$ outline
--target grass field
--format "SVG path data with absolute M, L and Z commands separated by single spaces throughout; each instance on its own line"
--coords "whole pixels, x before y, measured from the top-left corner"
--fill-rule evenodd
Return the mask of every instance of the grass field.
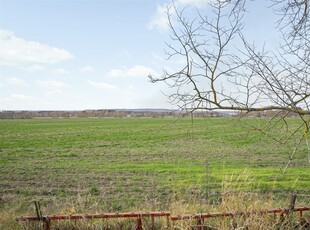
M 34 215 L 33 200 L 41 200 L 43 212 L 47 214 L 59 213 L 100 212 L 117 212 L 133 210 L 163 210 L 170 209 L 173 202 L 181 200 L 183 203 L 200 202 L 206 198 L 214 197 L 224 189 L 250 191 L 287 196 L 291 192 L 299 193 L 298 204 L 309 205 L 310 171 L 305 145 L 300 147 L 286 173 L 281 173 L 287 163 L 296 143 L 295 137 L 287 145 L 279 144 L 265 135 L 250 129 L 245 123 L 260 127 L 268 121 L 263 118 L 259 119 L 249 118 L 240 121 L 229 118 L 194 119 L 184 118 L 85 118 L 83 119 L 42 119 L 20 120 L 0 120 L 0 211 L 0 217 L 7 221 L 21 215 Z M 279 126 L 270 134 L 276 136 L 285 135 Z M 291 118 L 290 125 L 295 126 L 298 120 Z

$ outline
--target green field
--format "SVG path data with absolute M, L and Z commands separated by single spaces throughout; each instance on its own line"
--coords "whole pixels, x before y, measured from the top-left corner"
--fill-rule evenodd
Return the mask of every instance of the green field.
M 286 173 L 281 173 L 287 163 L 296 143 L 296 137 L 287 145 L 277 143 L 267 136 L 251 129 L 245 123 L 258 127 L 267 122 L 266 118 L 259 119 L 249 118 L 240 121 L 232 118 L 197 118 L 193 120 L 186 118 L 86 118 L 82 119 L 41 119 L 19 120 L 0 120 L 0 209 L 4 210 L 0 214 L 9 213 L 16 215 L 34 214 L 32 201 L 41 200 L 44 211 L 50 213 L 94 212 L 98 211 L 117 212 L 142 208 L 146 210 L 164 210 L 169 208 L 172 201 L 182 199 L 185 203 L 210 198 L 227 187 L 231 190 L 253 191 L 277 194 L 286 196 L 291 192 L 298 192 L 302 204 L 307 205 L 307 195 L 310 189 L 310 170 L 306 148 L 304 144 L 299 148 Z M 276 127 L 271 135 L 285 135 L 283 130 Z M 289 122 L 293 127 L 299 121 L 293 117 Z

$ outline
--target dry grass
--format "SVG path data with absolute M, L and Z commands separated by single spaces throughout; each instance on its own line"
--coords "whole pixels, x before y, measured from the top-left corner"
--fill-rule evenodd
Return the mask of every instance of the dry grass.
M 266 194 L 251 192 L 244 192 L 241 188 L 236 190 L 235 182 L 238 181 L 242 184 L 247 183 L 250 187 L 255 185 L 255 181 L 251 180 L 251 176 L 246 170 L 238 175 L 226 177 L 222 184 L 222 188 L 220 194 L 211 194 L 207 200 L 193 195 L 189 201 L 187 193 L 177 193 L 171 198 L 168 211 L 173 215 L 193 214 L 219 212 L 250 212 L 256 210 L 262 210 L 278 208 L 285 208 L 289 206 L 290 197 L 288 193 L 287 200 L 282 200 L 282 203 L 274 197 L 272 193 Z M 204 223 L 205 229 L 219 229 L 223 230 L 238 229 L 259 229 L 263 230 L 286 229 L 302 229 L 298 219 L 298 213 L 292 214 L 281 223 L 279 215 L 268 214 L 238 215 L 234 217 L 212 218 L 205 219 Z M 64 203 L 59 203 L 55 199 L 53 205 L 42 207 L 43 213 L 55 213 L 65 215 L 80 213 L 100 213 L 105 211 L 100 209 L 100 199 L 96 196 L 89 195 L 85 196 L 78 195 L 73 199 L 68 200 Z M 107 225 L 111 229 L 134 229 L 137 223 L 135 218 L 129 219 L 121 219 L 106 220 L 101 219 L 93 220 L 61 221 L 52 221 L 52 229 L 106 229 Z M 182 230 L 193 229 L 197 224 L 197 220 L 181 220 L 173 222 L 167 222 L 166 217 L 155 218 L 155 229 L 178 229 Z M 1 211 L 0 215 L 3 219 L 3 223 L 12 223 L 9 225 L 0 225 L 0 229 L 24 229 L 28 230 L 37 228 L 42 229 L 42 225 L 38 225 L 38 223 L 31 224 L 19 223 L 18 225 L 13 221 L 12 217 L 16 210 L 11 210 L 11 212 L 5 212 Z M 149 203 L 142 207 L 141 206 L 127 211 L 138 212 L 145 212 L 154 211 Z M 151 229 L 151 218 L 143 218 L 143 225 L 144 229 Z M 212 199 L 212 196 L 217 196 L 217 199 Z

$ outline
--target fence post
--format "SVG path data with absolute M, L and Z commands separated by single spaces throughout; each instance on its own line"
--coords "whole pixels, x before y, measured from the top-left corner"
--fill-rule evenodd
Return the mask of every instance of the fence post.
M 290 202 L 289 211 L 293 211 L 295 207 L 295 204 L 297 196 L 296 194 L 291 194 L 291 198 Z
M 42 215 L 42 211 L 41 210 L 39 201 L 34 201 L 37 217 L 38 222 L 39 221 L 43 221 L 43 225 L 45 230 L 50 230 L 50 221 L 47 217 Z

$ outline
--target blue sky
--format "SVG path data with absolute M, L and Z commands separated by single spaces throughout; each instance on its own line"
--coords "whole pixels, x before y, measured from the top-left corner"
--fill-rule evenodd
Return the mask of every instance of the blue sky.
M 169 41 L 169 32 L 165 26 L 166 20 L 162 9 L 171 1 L 141 0 L 118 0 L 114 1 L 98 0 L 0 0 L 0 110 L 70 110 L 116 108 L 173 108 L 163 93 L 169 94 L 169 89 L 163 84 L 151 84 L 147 78 L 148 74 L 161 75 L 163 68 L 171 68 L 176 64 L 165 61 L 165 41 Z M 266 41 L 270 44 L 274 43 L 271 31 L 275 24 L 275 20 L 268 11 L 260 11 L 267 4 L 263 1 L 256 1 L 255 9 L 248 17 L 248 21 L 251 26 L 246 27 L 245 33 L 251 38 L 258 40 L 258 44 Z M 176 4 L 181 7 L 185 6 L 196 7 L 203 9 L 205 0 L 175 0 Z

